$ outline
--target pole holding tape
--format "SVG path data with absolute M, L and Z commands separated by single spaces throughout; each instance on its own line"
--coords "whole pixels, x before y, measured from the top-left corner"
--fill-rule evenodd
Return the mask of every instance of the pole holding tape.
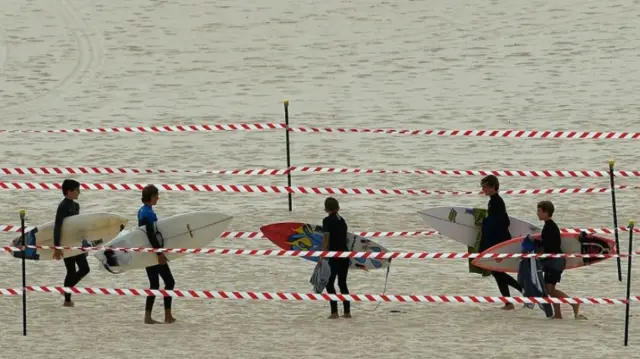
M 22 288 L 23 326 L 23 336 L 27 336 L 27 319 L 26 286 L 26 239 L 25 222 L 26 212 L 23 208 L 19 212 L 20 218 L 21 236 L 22 244 L 21 249 L 22 261 Z
M 614 230 L 616 250 L 619 254 L 620 248 L 618 230 L 617 210 L 616 205 L 615 188 L 614 171 L 615 161 L 610 159 L 609 164 L 609 172 L 611 191 L 612 206 L 613 214 Z M 617 262 L 618 278 L 620 282 L 622 281 L 621 266 L 621 262 L 620 258 L 617 258 Z
M 626 305 L 625 318 L 624 341 L 624 346 L 628 346 L 628 332 L 630 316 L 630 305 L 629 301 L 630 297 L 631 277 L 632 261 L 632 256 L 629 256 L 628 259 L 627 286 L 626 291 Z M 633 252 L 633 230 L 635 222 L 632 219 L 629 223 L 629 253 Z
M 292 187 L 291 170 L 291 161 L 290 146 L 289 115 L 289 101 L 285 99 L 284 104 L 286 135 L 285 133 L 286 141 L 286 151 L 287 173 L 287 179 L 288 187 Z M 288 206 L 290 213 L 292 210 L 292 194 L 290 191 L 288 194 Z

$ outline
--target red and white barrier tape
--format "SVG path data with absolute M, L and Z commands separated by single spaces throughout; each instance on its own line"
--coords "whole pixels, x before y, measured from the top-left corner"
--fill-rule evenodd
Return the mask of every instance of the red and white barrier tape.
M 456 137 L 491 137 L 537 139 L 640 139 L 640 133 L 636 132 L 598 131 L 574 131 L 568 130 L 564 131 L 542 130 L 519 130 L 515 129 L 501 130 L 492 129 L 484 130 L 454 130 L 413 129 L 350 128 L 289 127 L 288 132 L 299 132 L 330 133 L 334 132 L 345 133 L 367 133 Z M 250 131 L 286 129 L 286 125 L 282 123 L 240 123 L 238 124 L 219 124 L 147 126 L 136 126 L 91 128 L 31 130 L 18 129 L 14 130 L 0 130 L 0 133 L 151 133 L 174 132 L 196 132 L 229 131 L 237 130 Z
M 426 231 L 381 231 L 359 232 L 354 232 L 354 234 L 365 237 L 404 237 L 427 236 L 439 235 L 439 232 L 432 230 L 428 230 Z M 234 238 L 241 239 L 265 239 L 264 235 L 260 232 L 244 231 L 239 231 L 235 232 L 223 232 L 220 236 L 220 238 L 226 238 L 230 239 Z M 614 229 L 603 227 L 601 228 L 562 228 L 560 232 L 567 233 L 578 233 L 585 232 L 593 234 L 615 234 Z M 10 225 L 0 225 L 0 232 L 20 233 L 20 225 Z M 618 229 L 619 232 L 628 232 L 628 227 L 624 227 L 620 226 Z M 634 233 L 640 233 L 640 228 L 634 228 Z M 32 230 L 32 227 L 27 227 L 26 231 Z
M 426 231 L 386 231 L 354 232 L 354 234 L 365 237 L 400 237 L 423 236 L 430 236 L 437 235 L 439 232 L 432 230 Z M 264 235 L 258 231 L 254 232 L 250 231 L 237 231 L 235 232 L 223 232 L 219 238 L 230 239 L 265 239 Z M 20 225 L 0 225 L 0 232 L 20 233 Z M 32 228 L 28 227 L 25 231 L 29 231 Z M 594 233 L 606 233 L 604 232 L 591 232 Z M 575 233 L 580 233 L 580 231 L 576 231 Z
M 230 131 L 255 131 L 281 129 L 286 129 L 286 125 L 282 123 L 241 123 L 233 124 L 228 124 L 176 125 L 154 126 L 133 126 L 104 128 L 65 129 L 29 130 L 0 130 L 0 134 L 7 133 L 156 133 L 179 132 L 207 132 Z
M 450 137 L 493 137 L 512 138 L 535 139 L 640 139 L 640 132 L 620 132 L 584 131 L 518 130 L 513 129 L 507 130 L 445 130 L 423 129 L 387 129 L 379 128 L 375 129 L 361 128 L 328 128 L 306 127 L 290 127 L 289 131 L 294 132 L 335 133 L 363 133 L 386 134 L 413 135 Z
M 365 188 L 341 188 L 319 187 L 259 185 L 183 184 L 155 184 L 160 190 L 186 192 L 221 192 L 244 193 L 285 193 L 331 195 L 348 194 L 361 195 L 365 194 L 372 195 L 452 195 L 456 196 L 467 195 L 485 195 L 480 191 L 460 191 L 413 189 L 387 189 Z M 526 195 L 559 194 L 609 193 L 611 188 L 548 188 L 546 189 L 525 189 L 505 190 L 500 193 L 506 195 Z M 25 182 L 0 182 L 0 189 L 7 190 L 61 190 L 61 183 Z M 81 183 L 81 189 L 86 190 L 121 191 L 141 190 L 148 184 L 96 183 Z M 620 190 L 639 188 L 634 186 L 622 185 L 614 187 Z
M 424 169 L 400 170 L 381 170 L 377 169 L 314 167 L 291 167 L 289 172 L 315 173 L 365 174 L 396 174 L 419 175 L 471 176 L 484 176 L 491 175 L 509 177 L 569 177 L 573 178 L 582 177 L 609 177 L 609 172 L 600 170 L 446 170 Z M 636 177 L 640 176 L 640 171 L 634 171 L 623 170 L 619 171 L 614 171 L 614 176 L 623 177 Z M 266 170 L 265 174 L 274 175 L 279 175 L 288 173 L 285 168 L 280 170 Z M 245 174 L 241 172 L 232 174 Z
M 401 237 L 424 236 L 430 236 L 437 235 L 439 232 L 432 230 L 425 231 L 381 231 L 359 232 L 354 232 L 354 234 L 365 237 Z M 265 239 L 264 235 L 258 231 L 254 232 L 250 231 L 237 231 L 235 232 L 223 232 L 219 238 L 230 239 Z M 0 225 L 0 232 L 20 233 L 20 225 Z M 27 227 L 26 232 L 33 228 Z M 591 232 L 594 233 L 606 233 L 604 232 Z M 576 233 L 580 233 L 580 231 L 576 231 Z
M 28 245 L 27 248 L 34 248 L 48 250 L 60 249 L 65 250 L 95 251 L 109 248 L 114 251 L 154 253 L 155 252 L 189 254 L 225 255 L 238 256 L 266 256 L 289 257 L 300 257 L 351 258 L 376 259 L 459 259 L 482 258 L 496 258 L 500 259 L 513 258 L 613 258 L 619 257 L 623 258 L 640 255 L 640 252 L 634 252 L 630 255 L 626 254 L 568 254 L 564 253 L 556 254 L 520 253 L 492 253 L 488 254 L 474 253 L 419 252 L 368 252 L 346 251 L 315 251 L 256 249 L 197 248 L 143 248 L 137 247 L 131 248 L 115 247 L 85 247 L 63 246 L 34 246 Z M 0 251 L 9 252 L 19 252 L 22 248 L 5 246 L 0 247 Z
M 200 290 L 161 290 L 122 288 L 91 288 L 67 287 L 26 286 L 25 290 L 29 292 L 36 292 L 60 294 L 68 293 L 94 295 L 119 296 L 155 296 L 185 298 L 247 300 L 309 301 L 327 301 L 331 300 L 340 301 L 369 302 L 422 303 L 464 303 L 487 304 L 499 303 L 504 304 L 508 303 L 519 304 L 599 304 L 618 305 L 627 303 L 626 299 L 583 297 L 567 297 L 563 298 L 541 297 L 502 297 L 480 296 L 440 295 L 395 295 L 353 294 L 346 295 L 338 294 L 329 294 L 273 292 L 251 292 Z M 22 289 L 6 288 L 8 289 L 0 289 L 0 294 L 7 296 L 16 296 L 22 294 Z M 629 301 L 640 301 L 640 297 L 631 297 Z
M 392 174 L 425 175 L 466 176 L 483 176 L 490 175 L 512 177 L 567 177 L 571 178 L 598 177 L 609 177 L 609 172 L 602 170 L 436 170 L 432 169 L 398 170 L 387 170 L 352 168 L 314 167 L 297 167 L 293 166 L 288 169 L 275 169 L 259 168 L 251 169 L 209 170 L 153 169 L 102 167 L 26 167 L 0 168 L 0 173 L 7 175 L 55 175 L 68 174 L 72 175 L 91 174 L 158 174 L 175 173 L 205 174 L 240 175 L 255 175 L 270 176 L 285 175 L 289 173 L 298 173 L 323 174 L 327 173 L 350 174 Z M 622 171 L 614 171 L 614 176 L 623 177 L 640 177 L 640 171 Z

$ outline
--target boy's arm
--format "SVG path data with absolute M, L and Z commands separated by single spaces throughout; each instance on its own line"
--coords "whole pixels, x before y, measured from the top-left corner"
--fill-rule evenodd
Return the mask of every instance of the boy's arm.
M 541 235 L 537 239 L 535 243 L 536 243 L 536 253 L 539 254 L 543 254 L 544 252 L 545 242 L 545 238 Z
M 63 205 L 59 205 L 56 213 L 54 225 L 53 236 L 54 246 L 60 246 L 61 236 L 61 231 L 64 219 L 65 219 L 65 209 Z
M 326 251 L 328 247 L 329 242 L 329 238 L 330 234 L 327 229 L 328 226 L 326 225 L 328 224 L 326 219 L 324 219 L 323 222 L 323 234 L 324 234 L 322 243 L 321 248 L 322 251 Z
M 145 226 L 146 230 L 147 237 L 149 241 L 153 248 L 161 248 L 159 241 L 157 239 L 155 231 L 154 223 L 150 220 L 147 218 L 142 218 L 141 222 L 140 220 L 141 225 Z M 158 252 L 157 252 L 158 255 L 162 253 Z

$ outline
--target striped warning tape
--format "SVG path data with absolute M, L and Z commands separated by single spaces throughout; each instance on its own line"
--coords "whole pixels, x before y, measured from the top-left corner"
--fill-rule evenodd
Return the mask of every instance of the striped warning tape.
M 116 174 L 156 174 L 177 173 L 200 174 L 243 175 L 250 176 L 254 175 L 267 176 L 285 175 L 289 173 L 332 174 L 396 174 L 419 175 L 468 176 L 485 176 L 490 175 L 512 177 L 554 177 L 571 178 L 608 177 L 610 172 L 602 170 L 446 170 L 424 169 L 399 170 L 381 169 L 342 168 L 328 167 L 291 167 L 287 169 L 270 169 L 266 168 L 217 170 L 193 169 L 152 169 L 109 167 L 66 167 L 10 167 L 0 168 L 0 173 L 7 175 L 61 175 Z M 640 177 L 640 171 L 619 170 L 614 172 L 614 176 L 623 177 Z
M 49 134 L 60 133 L 99 133 L 103 134 L 110 133 L 159 133 L 182 132 L 207 132 L 230 131 L 259 131 L 279 129 L 286 129 L 286 124 L 280 123 L 231 123 L 227 124 L 207 124 L 175 125 L 153 126 L 135 126 L 90 128 L 62 129 L 52 129 L 38 130 L 26 129 L 0 130 L 0 134 L 5 133 L 45 133 Z
M 343 188 L 321 187 L 289 186 L 257 185 L 181 184 L 155 184 L 160 190 L 184 192 L 218 192 L 263 194 L 268 193 L 284 193 L 330 195 L 419 195 L 423 196 L 442 195 L 462 196 L 467 195 L 485 195 L 480 191 L 459 191 L 416 189 L 388 189 L 366 188 Z M 558 188 L 536 189 L 523 189 L 505 190 L 500 193 L 504 195 L 530 195 L 553 194 L 577 194 L 610 193 L 611 189 L 603 187 L 599 188 L 590 187 L 586 188 Z M 0 182 L 0 189 L 7 190 L 61 190 L 61 183 L 25 182 Z M 142 190 L 147 184 L 97 183 L 81 183 L 81 189 L 86 190 L 113 191 L 125 191 Z M 620 185 L 614 187 L 619 190 L 634 189 L 640 188 L 635 186 Z
M 328 128 L 306 127 L 290 127 L 289 132 L 316 133 L 360 133 L 383 134 L 412 135 L 450 137 L 495 137 L 508 138 L 531 139 L 605 139 L 609 140 L 616 139 L 636 139 L 640 138 L 640 132 L 592 131 L 557 131 L 545 130 L 541 131 L 537 130 L 515 130 L 511 129 L 507 130 L 445 130 L 423 129 L 397 129 L 369 128 Z
M 526 130 L 512 129 L 500 130 L 496 129 L 476 130 L 462 130 L 408 129 L 360 128 L 330 128 L 308 127 L 289 127 L 288 131 L 304 133 L 360 133 L 383 134 L 413 135 L 449 137 L 490 137 L 532 139 L 604 139 L 608 140 L 619 139 L 640 139 L 640 132 L 601 131 L 543 130 Z M 246 131 L 255 131 L 281 129 L 287 129 L 286 123 L 239 123 L 237 124 L 202 124 L 180 125 L 148 126 L 102 127 L 95 128 L 57 129 L 36 130 L 32 129 L 20 129 L 0 130 L 1 133 L 130 133 L 194 132 L 229 131 L 241 130 Z
M 109 249 L 114 251 L 154 253 L 154 252 L 188 254 L 226 255 L 237 256 L 269 256 L 292 257 L 308 257 L 382 259 L 458 259 L 481 258 L 496 258 L 500 259 L 513 258 L 603 258 L 629 257 L 629 254 L 592 254 L 570 253 L 549 254 L 525 253 L 498 253 L 482 254 L 478 253 L 416 252 L 383 252 L 331 251 L 314 251 L 259 249 L 200 248 L 148 248 L 136 247 L 132 248 L 118 247 L 89 247 L 67 246 L 34 246 L 28 245 L 27 248 L 50 250 L 58 249 L 63 250 L 95 251 Z M 9 252 L 21 251 L 19 247 L 4 246 L 0 247 L 0 251 Z M 638 256 L 640 252 L 633 252 L 630 256 Z
M 354 232 L 354 234 L 365 237 L 405 237 L 428 236 L 439 235 L 439 232 L 432 230 L 428 230 L 424 231 L 380 231 Z M 238 231 L 234 232 L 223 232 L 220 236 L 220 238 L 231 239 L 265 239 L 264 235 L 258 231 Z M 560 232 L 567 233 L 578 233 L 585 232 L 593 234 L 615 234 L 614 229 L 603 227 L 601 228 L 562 228 Z M 0 225 L 0 232 L 19 233 L 20 231 L 20 225 L 10 224 L 5 225 Z M 617 228 L 619 232 L 627 232 L 629 228 L 621 226 Z M 634 228 L 634 233 L 640 233 L 640 228 Z M 32 230 L 32 227 L 27 227 L 26 231 Z
M 480 304 L 499 303 L 504 304 L 508 303 L 519 304 L 601 304 L 618 305 L 628 303 L 625 299 L 582 297 L 553 298 L 549 297 L 503 297 L 481 296 L 441 295 L 401 295 L 351 294 L 347 295 L 339 294 L 329 294 L 273 292 L 255 292 L 200 290 L 162 290 L 123 288 L 90 288 L 68 287 L 26 286 L 25 290 L 29 292 L 36 292 L 60 294 L 67 293 L 93 295 L 118 296 L 155 296 L 185 298 L 212 299 L 290 301 L 327 301 L 331 300 L 340 301 L 371 302 L 422 303 L 471 303 Z M 7 288 L 9 289 L 0 289 L 0 295 L 15 296 L 23 294 L 21 289 Z M 640 301 L 640 297 L 631 297 L 629 301 Z

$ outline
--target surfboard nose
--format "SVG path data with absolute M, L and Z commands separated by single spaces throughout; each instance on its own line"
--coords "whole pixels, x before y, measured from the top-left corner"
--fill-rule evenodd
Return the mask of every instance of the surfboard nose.
M 274 223 L 265 225 L 259 228 L 260 230 L 266 237 L 271 239 L 289 236 L 305 224 L 301 223 L 293 222 L 282 222 L 280 223 Z

